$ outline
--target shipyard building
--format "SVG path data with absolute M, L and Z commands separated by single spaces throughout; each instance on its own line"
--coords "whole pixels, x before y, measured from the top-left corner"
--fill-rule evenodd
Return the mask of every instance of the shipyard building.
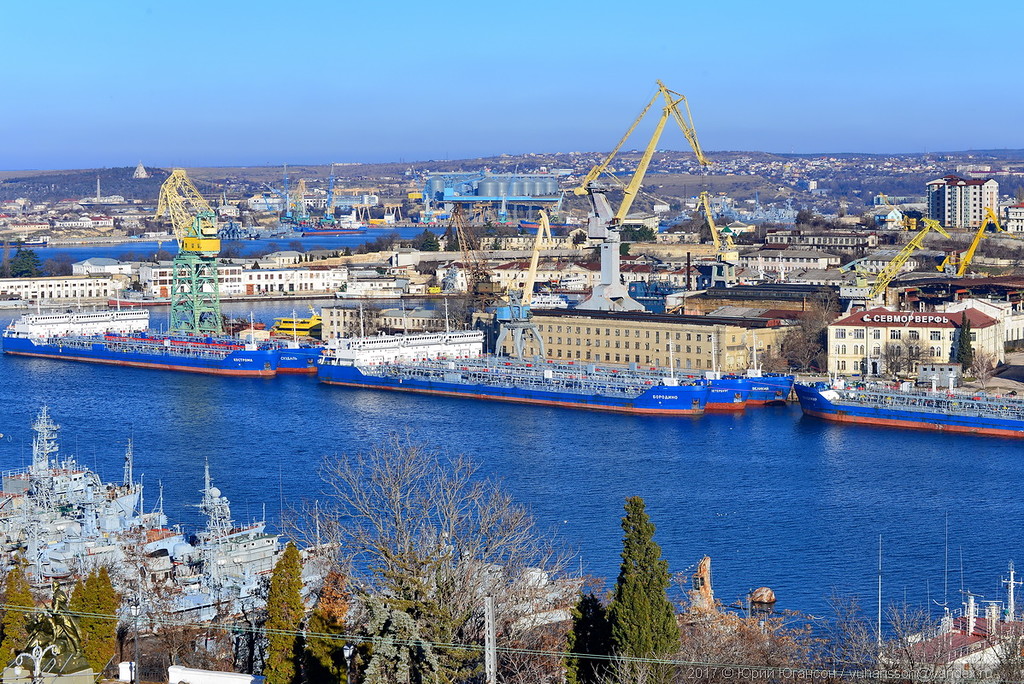
M 614 312 L 571 310 L 535 310 L 532 317 L 545 344 L 547 358 L 554 360 L 641 365 L 681 370 L 719 370 L 727 372 L 742 371 L 753 365 L 755 354 L 760 358 L 779 354 L 782 340 L 793 324 L 779 319 L 714 316 L 686 316 L 631 312 Z M 526 356 L 538 355 L 539 351 L 531 341 L 525 347 Z M 502 352 L 511 354 L 511 346 L 506 344 Z
M 828 326 L 828 369 L 831 374 L 848 375 L 856 374 L 906 376 L 915 374 L 920 365 L 946 364 L 952 361 L 962 328 L 962 321 L 965 317 L 970 325 L 971 342 L 976 354 L 985 353 L 995 365 L 1005 360 L 1003 321 L 974 307 L 942 312 L 919 312 L 895 311 L 880 307 L 854 313 L 841 318 Z

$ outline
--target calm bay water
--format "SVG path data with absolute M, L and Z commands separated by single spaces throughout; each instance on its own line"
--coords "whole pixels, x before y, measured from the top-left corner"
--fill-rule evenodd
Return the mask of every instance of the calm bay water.
M 422 233 L 426 226 L 407 226 L 394 229 L 388 228 L 367 229 L 364 233 L 329 237 L 287 238 L 248 240 L 222 241 L 222 246 L 237 249 L 240 256 L 249 256 L 261 252 L 292 249 L 292 243 L 300 244 L 303 250 L 343 250 L 347 247 L 353 248 L 382 236 L 396 233 L 403 238 L 410 238 Z M 47 247 L 31 247 L 42 261 L 66 256 L 74 262 L 96 256 L 115 258 L 144 259 L 161 249 L 173 254 L 175 247 L 174 239 L 159 240 L 132 240 L 120 243 L 105 245 L 90 244 Z M 435 233 L 443 232 L 443 228 L 431 227 Z
M 357 452 L 395 432 L 447 452 L 468 454 L 531 508 L 542 524 L 580 551 L 582 570 L 614 581 L 619 559 L 623 498 L 636 494 L 644 496 L 671 571 L 688 571 L 705 553 L 713 558 L 715 595 L 727 603 L 757 586 L 771 586 L 779 596 L 779 606 L 824 615 L 829 593 L 858 594 L 872 611 L 877 579 L 878 541 L 882 536 L 885 600 L 922 604 L 943 599 L 945 529 L 948 519 L 949 601 L 958 605 L 960 586 L 991 598 L 1002 597 L 998 582 L 1009 559 L 1021 560 L 1023 443 L 1009 440 L 834 425 L 802 416 L 797 407 L 752 409 L 741 415 L 708 415 L 697 419 L 649 418 L 327 387 L 310 378 L 238 379 L 0 356 L 0 470 L 20 467 L 31 459 L 31 423 L 41 404 L 48 405 L 61 430 L 62 449 L 110 479 L 120 479 L 125 441 L 134 438 L 136 473 L 144 474 L 148 504 L 154 504 L 161 482 L 170 519 L 192 529 L 201 522 L 196 508 L 207 458 L 216 483 L 231 500 L 236 521 L 266 516 L 274 523 L 282 510 L 322 490 L 315 470 L 324 456 Z M 229 304 L 226 312 L 267 321 L 290 312 L 295 303 Z

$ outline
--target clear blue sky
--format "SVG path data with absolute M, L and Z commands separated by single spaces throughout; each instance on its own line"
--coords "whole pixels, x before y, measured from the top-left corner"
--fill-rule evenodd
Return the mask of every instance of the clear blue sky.
M 1016 32 L 1024 23 L 1024 2 L 999 0 L 980 6 L 943 0 L 725 2 L 565 0 L 371 2 L 310 0 L 305 3 L 220 0 L 162 2 L 106 0 L 98 1 L 4 2 L 0 35 L 3 104 L 0 108 L 0 169 L 69 168 L 133 165 L 192 166 L 446 159 L 506 153 L 608 150 L 654 91 L 656 78 L 687 96 L 704 149 L 786 152 L 897 152 L 1024 147 L 1024 99 Z M 686 149 L 680 132 L 668 130 L 661 147 Z

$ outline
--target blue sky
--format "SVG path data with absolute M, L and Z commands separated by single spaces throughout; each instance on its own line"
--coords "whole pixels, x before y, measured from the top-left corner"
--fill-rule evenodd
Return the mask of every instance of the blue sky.
M 965 2 L 900 0 L 845 3 L 792 1 L 764 2 L 478 1 L 276 2 L 222 0 L 151 2 L 40 1 L 4 3 L 0 41 L 4 102 L 0 110 L 0 169 L 75 168 L 145 164 L 196 166 L 450 159 L 506 153 L 609 150 L 654 91 L 656 78 L 687 96 L 704 149 L 785 152 L 901 152 L 1024 147 L 1024 94 L 1013 28 L 1024 24 L 1024 2 L 996 0 L 977 10 Z M 681 133 L 667 129 L 662 148 L 686 149 Z

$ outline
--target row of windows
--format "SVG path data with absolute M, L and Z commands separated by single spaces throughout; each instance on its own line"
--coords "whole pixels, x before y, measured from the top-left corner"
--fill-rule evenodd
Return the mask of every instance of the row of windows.
M 559 333 L 564 332 L 571 333 L 602 336 L 602 328 L 594 327 L 546 324 L 537 327 L 542 331 Z M 633 337 L 651 339 L 651 330 L 627 329 L 615 328 L 614 336 Z M 674 336 L 676 341 L 702 341 L 702 335 L 708 342 L 712 340 L 712 333 L 685 333 L 675 332 Z M 660 342 L 662 335 L 661 331 L 654 330 L 654 342 Z M 603 336 L 612 336 L 612 328 L 603 328 Z M 664 336 L 666 340 L 670 340 L 673 333 L 666 332 Z M 731 337 L 731 343 L 736 343 L 736 336 L 734 333 Z
M 563 355 L 563 350 L 558 349 L 554 355 L 555 358 L 564 359 L 575 359 L 588 361 L 624 363 L 642 363 L 661 367 L 662 358 L 658 357 L 653 358 L 649 355 L 632 355 L 628 354 L 622 355 L 618 354 L 604 353 L 603 358 L 600 352 L 592 353 L 588 351 L 581 353 L 581 350 L 566 350 Z M 688 358 L 678 367 L 703 369 L 702 359 L 696 359 L 694 363 Z M 712 364 L 708 361 L 707 368 L 712 368 Z M 536 351 L 531 348 L 526 351 L 530 353 Z
M 942 349 L 938 346 L 931 346 L 927 348 L 928 354 L 932 357 L 937 357 L 944 356 Z M 852 354 L 855 356 L 865 356 L 866 345 L 852 345 Z M 915 345 L 908 345 L 907 348 L 911 356 L 919 356 L 922 352 L 922 347 Z M 846 356 L 848 347 L 844 344 L 839 344 L 834 347 L 836 355 Z M 903 347 L 896 345 L 891 345 L 893 356 L 901 356 Z M 881 353 L 881 347 L 876 345 L 872 347 L 872 357 L 879 357 Z
M 833 337 L 838 340 L 847 339 L 848 331 L 843 328 L 837 328 L 833 330 Z M 865 339 L 865 330 L 861 328 L 855 328 L 848 333 L 854 339 Z M 890 339 L 898 340 L 903 338 L 903 329 L 899 328 L 890 328 Z M 930 341 L 942 341 L 942 332 L 938 330 L 932 330 L 928 332 Z M 921 339 L 920 330 L 910 329 L 907 333 L 906 339 L 913 340 Z M 876 328 L 871 330 L 871 338 L 876 340 L 881 339 L 881 329 Z M 955 331 L 950 331 L 948 337 L 951 342 L 955 337 Z M 976 341 L 976 333 L 972 331 L 972 341 Z
M 582 347 L 588 346 L 601 347 L 601 340 L 591 340 L 580 338 L 575 338 L 575 346 Z M 564 342 L 562 337 L 553 337 L 549 335 L 546 339 L 548 345 L 560 345 Z M 622 348 L 629 349 L 630 341 L 623 342 L 616 340 L 614 344 L 614 348 L 618 349 Z M 682 345 L 676 345 L 670 343 L 671 352 L 682 352 Z M 694 353 L 694 347 L 686 344 L 685 349 L 686 353 Z M 637 350 L 641 349 L 641 342 L 633 342 L 633 349 Z M 644 343 L 643 349 L 647 351 L 651 351 L 651 343 Z M 604 340 L 604 348 L 611 348 L 611 340 Z M 702 354 L 702 346 L 695 346 L 695 353 Z M 565 344 L 573 345 L 573 338 L 565 338 Z M 710 355 L 711 351 L 709 348 L 708 352 Z

